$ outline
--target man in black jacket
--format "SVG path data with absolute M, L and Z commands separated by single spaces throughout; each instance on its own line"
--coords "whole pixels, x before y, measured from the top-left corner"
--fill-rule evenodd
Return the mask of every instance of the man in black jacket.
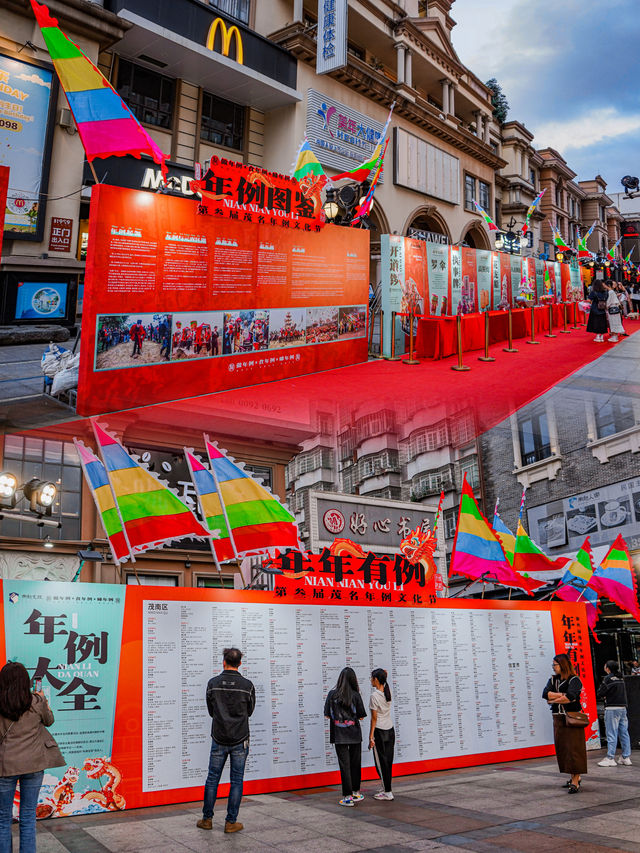
M 604 699 L 605 713 L 605 724 L 607 744 L 607 756 L 597 763 L 601 767 L 616 766 L 615 754 L 619 737 L 622 750 L 622 755 L 616 763 L 624 765 L 631 765 L 631 746 L 628 730 L 627 707 L 627 695 L 624 681 L 620 674 L 618 662 L 611 660 L 606 663 L 604 668 L 606 674 L 597 692 L 597 699 Z
M 241 651 L 235 648 L 228 648 L 223 651 L 223 672 L 208 681 L 206 693 L 207 708 L 212 719 L 211 737 L 212 741 L 208 774 L 205 784 L 203 818 L 196 823 L 200 829 L 211 830 L 218 785 L 227 757 L 230 756 L 230 787 L 224 832 L 232 833 L 243 829 L 243 823 L 236 822 L 243 791 L 243 776 L 249 748 L 249 719 L 255 707 L 255 689 L 252 683 L 238 672 L 242 657 Z

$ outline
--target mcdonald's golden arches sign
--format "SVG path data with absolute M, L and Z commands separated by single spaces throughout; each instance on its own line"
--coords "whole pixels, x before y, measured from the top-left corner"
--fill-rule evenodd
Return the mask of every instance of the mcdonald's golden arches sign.
M 218 17 L 211 23 L 208 33 L 206 44 L 207 49 L 214 51 L 214 47 L 216 34 L 220 27 L 221 45 L 221 53 L 228 58 L 232 37 L 235 37 L 236 55 L 236 60 L 238 64 L 243 64 L 243 46 L 241 34 L 236 24 L 228 27 L 224 21 Z

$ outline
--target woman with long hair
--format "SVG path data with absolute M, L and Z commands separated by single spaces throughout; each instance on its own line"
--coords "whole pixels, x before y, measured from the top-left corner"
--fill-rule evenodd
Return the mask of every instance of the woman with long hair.
M 371 675 L 371 683 L 373 690 L 370 701 L 371 721 L 369 739 L 369 749 L 373 749 L 376 768 L 384 787 L 373 798 L 380 800 L 394 800 L 391 784 L 395 741 L 395 732 L 391 715 L 391 693 L 387 678 L 387 671 L 381 668 L 376 668 Z
M 580 791 L 581 774 L 587 774 L 587 764 L 585 734 L 584 729 L 567 723 L 567 711 L 581 711 L 580 697 L 582 689 L 582 682 L 576 673 L 570 658 L 565 654 L 557 654 L 553 660 L 553 673 L 544 689 L 542 696 L 549 704 L 553 715 L 554 733 L 554 742 L 559 771 L 570 775 L 570 779 L 564 785 L 572 795 Z
M 0 853 L 11 853 L 12 847 L 11 829 L 13 804 L 17 784 L 20 790 L 19 832 L 20 838 L 20 853 L 36 853 L 36 807 L 45 769 L 65 765 L 64 760 L 53 737 L 46 728 L 54 723 L 54 717 L 43 692 L 31 693 L 28 671 L 19 662 L 7 662 L 0 671 Z
M 336 686 L 327 695 L 324 708 L 324 716 L 330 720 L 330 741 L 335 747 L 340 771 L 342 788 L 342 797 L 338 803 L 343 806 L 353 807 L 355 803 L 365 798 L 360 792 L 362 735 L 360 724 L 360 720 L 367 717 L 359 690 L 356 674 L 351 667 L 345 667 L 339 675 Z
M 604 342 L 604 334 L 608 333 L 609 328 L 607 318 L 607 309 L 606 305 L 608 297 L 608 290 L 602 279 L 596 279 L 593 282 L 589 291 L 588 298 L 591 304 L 586 330 L 595 334 L 594 342 Z

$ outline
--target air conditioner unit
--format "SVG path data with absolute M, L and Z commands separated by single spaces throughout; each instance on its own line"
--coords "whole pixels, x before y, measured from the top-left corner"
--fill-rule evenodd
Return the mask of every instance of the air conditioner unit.
M 60 127 L 67 128 L 71 128 L 75 129 L 75 122 L 71 110 L 67 108 L 60 108 L 58 116 L 58 123 Z

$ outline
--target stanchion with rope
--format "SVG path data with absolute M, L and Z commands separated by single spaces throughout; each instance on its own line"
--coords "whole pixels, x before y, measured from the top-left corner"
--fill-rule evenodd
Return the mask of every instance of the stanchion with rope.
M 409 313 L 410 330 L 409 331 L 409 359 L 402 359 L 402 363 L 410 365 L 417 365 L 421 363 L 414 356 L 414 313 Z
M 530 339 L 526 341 L 527 344 L 538 345 L 541 343 L 535 340 L 535 313 L 534 306 L 531 306 L 531 334 Z
M 452 366 L 451 370 L 458 371 L 467 371 L 471 369 L 467 366 L 463 365 L 462 356 L 462 325 L 461 321 L 462 317 L 459 313 L 457 316 L 457 350 L 458 362 L 457 366 Z
M 503 347 L 503 351 L 509 353 L 515 353 L 519 351 L 513 347 L 513 339 L 512 316 L 512 310 L 509 306 L 508 313 L 508 347 L 504 348 Z
M 563 325 L 563 329 L 559 330 L 561 334 L 569 334 L 571 333 L 569 329 L 567 329 L 567 315 L 566 304 L 564 301 L 562 304 Z
M 390 356 L 386 357 L 386 360 L 392 361 L 396 361 L 401 360 L 400 357 L 395 354 L 395 332 L 396 324 L 397 312 L 393 311 L 391 313 L 391 333 Z
M 557 336 L 552 332 L 553 326 L 553 305 L 549 303 L 548 307 L 549 311 L 549 331 L 544 336 L 550 338 L 554 338 Z
M 379 359 L 384 359 L 383 348 L 383 329 L 384 311 L 381 309 L 379 312 L 379 352 L 373 354 L 373 357 Z
M 573 302 L 573 322 L 572 329 L 579 329 L 580 327 L 577 323 L 577 304 L 575 300 Z
M 495 361 L 495 358 L 489 355 L 489 313 L 488 309 L 485 313 L 485 341 L 484 356 L 478 357 L 478 360 L 485 362 L 491 362 Z

